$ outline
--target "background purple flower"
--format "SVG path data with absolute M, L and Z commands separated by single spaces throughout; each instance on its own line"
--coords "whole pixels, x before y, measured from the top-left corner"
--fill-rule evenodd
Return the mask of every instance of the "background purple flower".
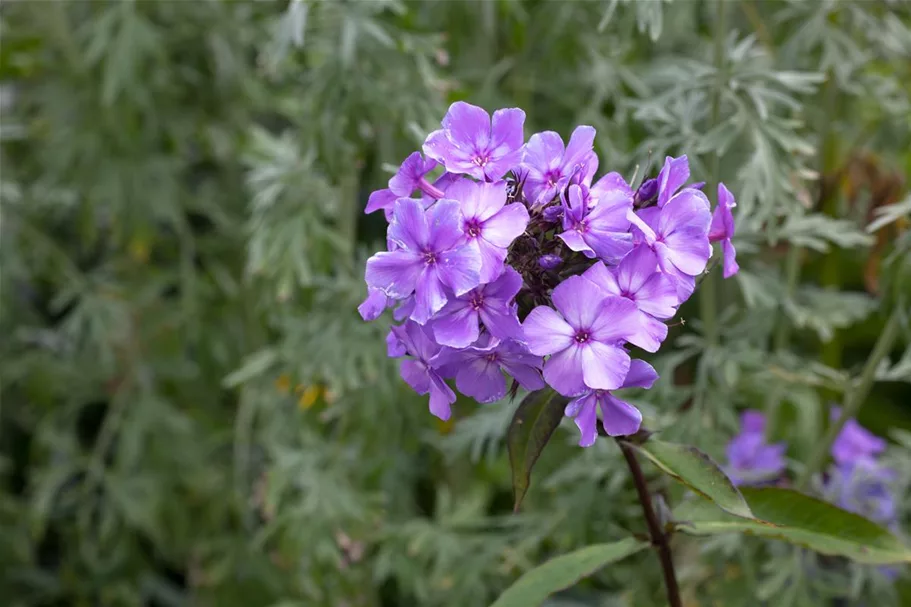
M 852 464 L 847 464 L 830 467 L 824 488 L 825 497 L 843 509 L 859 514 L 886 526 L 894 526 L 897 522 L 897 507 L 895 491 L 893 485 L 897 478 L 896 472 L 869 458 L 863 458 Z
M 479 284 L 481 261 L 478 251 L 465 243 L 461 226 L 460 204 L 455 200 L 442 199 L 425 212 L 420 201 L 403 198 L 396 201 L 392 222 L 388 231 L 389 238 L 399 246 L 397 250 L 377 253 L 367 261 L 365 278 L 369 286 L 381 290 L 390 298 L 403 299 L 415 293 L 415 304 L 411 318 L 422 325 L 446 304 L 447 298 L 444 287 L 449 287 L 458 297 Z
M 551 355 L 544 366 L 544 379 L 556 390 L 565 396 L 576 396 L 590 389 L 612 390 L 621 386 L 629 370 L 630 357 L 620 344 L 638 331 L 638 311 L 632 302 L 623 298 L 608 296 L 595 284 L 581 276 L 571 276 L 554 289 L 552 299 L 556 310 L 546 306 L 539 306 L 532 310 L 523 324 L 526 342 L 530 351 L 537 355 Z
M 579 126 L 574 130 L 568 146 L 564 147 L 563 139 L 556 132 L 546 131 L 533 135 L 526 144 L 522 162 L 522 171 L 524 179 L 523 189 L 526 197 L 533 206 L 540 206 L 552 200 L 558 192 L 564 189 L 575 172 L 580 171 L 580 181 L 587 186 L 598 167 L 598 160 L 593 150 L 595 130 L 592 126 Z
M 400 362 L 400 375 L 419 395 L 430 394 L 429 408 L 432 414 L 443 420 L 448 420 L 451 414 L 450 406 L 456 399 L 455 395 L 436 370 L 435 357 L 441 352 L 441 346 L 435 343 L 429 333 L 428 329 L 410 321 L 401 326 L 391 328 L 393 332 L 407 352 L 413 358 Z
M 523 334 L 513 300 L 522 286 L 522 278 L 514 269 L 507 267 L 499 278 L 491 283 L 480 286 L 457 298 L 449 300 L 432 321 L 433 334 L 440 344 L 458 348 L 467 347 L 479 339 L 479 322 L 483 322 L 484 326 L 495 337 L 502 339 L 523 339 Z
M 568 204 L 564 204 L 563 231 L 558 236 L 572 251 L 581 252 L 590 258 L 598 257 L 611 262 L 621 259 L 632 247 L 632 235 L 628 232 L 630 224 L 627 214 L 631 207 L 631 200 L 612 204 L 610 200 L 600 201 L 589 211 L 588 200 L 588 189 L 579 185 L 570 185 L 567 194 Z
M 525 346 L 514 340 L 499 341 L 488 336 L 478 346 L 465 348 L 460 350 L 450 350 L 440 355 L 440 362 L 444 365 L 442 369 L 447 376 L 455 376 L 457 389 L 462 393 L 473 398 L 481 403 L 489 403 L 504 398 L 507 388 L 503 371 L 516 380 L 526 390 L 536 390 L 546 387 L 540 372 L 542 357 L 530 354 Z
M 724 278 L 728 278 L 739 272 L 739 266 L 736 261 L 736 251 L 731 241 L 735 231 L 735 224 L 731 209 L 737 206 L 732 194 L 723 183 L 718 183 L 718 202 L 712 217 L 709 233 L 710 242 L 722 241 L 723 273 Z
M 608 391 L 602 390 L 592 390 L 569 402 L 564 411 L 565 415 L 573 418 L 581 433 L 579 445 L 585 447 L 592 446 L 597 436 L 597 408 L 601 411 L 602 425 L 609 436 L 621 436 L 634 434 L 640 429 L 642 418 L 640 411 L 634 406 L 618 398 Z M 631 361 L 629 371 L 621 388 L 650 388 L 659 377 L 653 367 L 644 361 L 636 359 Z
M 517 108 L 495 110 L 492 120 L 484 109 L 461 101 L 452 104 L 442 122 L 442 128 L 429 134 L 423 146 L 424 153 L 444 165 L 447 171 L 469 175 L 480 180 L 498 180 L 517 165 L 521 160 L 524 137 L 523 129 L 525 118 L 525 112 Z
M 486 183 L 478 183 L 465 178 L 451 185 L 447 191 L 447 197 L 459 200 L 463 217 L 462 228 L 469 245 L 477 250 L 481 260 L 480 279 L 482 283 L 489 282 L 501 274 L 508 247 L 514 239 L 523 233 L 529 221 L 528 211 L 522 203 L 507 204 L 506 182 Z
M 765 419 L 762 413 L 750 410 L 743 413 L 741 417 L 741 432 L 730 441 L 727 447 L 728 465 L 725 470 L 731 480 L 738 485 L 759 484 L 773 480 L 784 472 L 786 465 L 784 457 L 787 447 L 784 443 L 768 444 L 764 435 Z

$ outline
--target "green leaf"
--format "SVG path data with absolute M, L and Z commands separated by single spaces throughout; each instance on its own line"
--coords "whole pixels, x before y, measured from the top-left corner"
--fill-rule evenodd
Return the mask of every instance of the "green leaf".
M 782 540 L 811 549 L 822 554 L 846 557 L 855 561 L 872 564 L 911 562 L 911 550 L 885 528 L 859 515 L 846 511 L 826 502 L 790 489 L 776 488 L 744 488 L 742 492 L 757 519 L 752 521 L 727 515 L 703 500 L 695 500 L 681 504 L 673 513 L 679 530 L 694 535 L 712 535 L 735 532 Z
M 507 433 L 507 444 L 512 472 L 515 504 L 513 509 L 518 510 L 529 487 L 532 468 L 564 416 L 563 412 L 568 399 L 549 389 L 533 392 L 526 396 L 518 407 L 510 423 Z
M 551 559 L 540 566 L 525 573 L 493 603 L 490 607 L 531 607 L 542 604 L 550 595 L 573 585 L 583 578 L 590 575 L 607 564 L 618 561 L 639 551 L 648 546 L 648 542 L 639 541 L 634 538 L 628 538 L 617 542 L 594 545 Z
M 753 518 L 753 513 L 741 494 L 716 463 L 709 456 L 692 446 L 669 443 L 653 439 L 640 445 L 636 445 L 637 449 L 663 471 L 714 503 L 723 510 L 740 517 Z

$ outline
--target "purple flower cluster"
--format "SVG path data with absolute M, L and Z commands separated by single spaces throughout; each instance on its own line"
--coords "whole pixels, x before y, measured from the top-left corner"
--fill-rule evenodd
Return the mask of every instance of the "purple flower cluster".
M 868 431 L 853 419 L 849 419 L 832 445 L 831 454 L 834 462 L 825 475 L 820 487 L 824 498 L 842 508 L 888 526 L 894 526 L 897 521 L 896 498 L 893 487 L 896 476 L 895 471 L 883 465 L 878 459 L 886 447 L 886 442 Z M 728 443 L 726 473 L 736 485 L 761 485 L 781 480 L 786 468 L 785 455 L 786 443 L 769 444 L 765 437 L 765 417 L 760 411 L 748 410 L 741 415 L 741 432 Z M 833 409 L 833 419 L 838 417 L 839 409 Z
M 374 320 L 389 306 L 397 322 L 386 340 L 390 357 L 406 357 L 400 366 L 403 379 L 419 394 L 429 394 L 431 413 L 448 420 L 455 393 L 446 381 L 452 379 L 460 392 L 486 404 L 506 395 L 508 378 L 528 390 L 544 389 L 545 383 L 570 400 L 565 410 L 582 432 L 581 445 L 588 446 L 595 440 L 598 411 L 608 435 L 628 435 L 638 431 L 642 416 L 636 408 L 612 393 L 628 387 L 650 388 L 658 375 L 648 363 L 630 357 L 633 346 L 655 353 L 667 335 L 667 322 L 695 289 L 696 277 L 705 271 L 714 240 L 722 241 L 725 277 L 738 271 L 732 246 L 734 197 L 719 183 L 716 213 L 698 186 L 686 186 L 690 171 L 686 156 L 667 158 L 659 174 L 635 190 L 617 173 L 608 173 L 593 183 L 598 166 L 592 126 L 576 127 L 567 146 L 556 132 L 541 132 L 524 141 L 525 112 L 515 108 L 497 110 L 492 116 L 478 107 L 460 101 L 451 106 L 439 129 L 429 134 L 421 152 L 410 154 L 385 189 L 372 193 L 365 212 L 384 211 L 388 221 L 387 250 L 374 254 L 366 264 L 368 296 L 358 309 L 365 320 Z

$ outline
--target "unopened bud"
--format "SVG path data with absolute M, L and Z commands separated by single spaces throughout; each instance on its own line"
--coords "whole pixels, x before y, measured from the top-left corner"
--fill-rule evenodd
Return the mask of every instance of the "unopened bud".
M 658 187 L 658 180 L 653 178 L 644 181 L 640 186 L 635 195 L 635 199 L 637 203 L 641 204 L 649 201 L 657 195 Z
M 562 265 L 563 261 L 561 257 L 557 255 L 553 254 L 542 255 L 538 260 L 538 263 L 540 267 L 546 270 L 552 270 Z

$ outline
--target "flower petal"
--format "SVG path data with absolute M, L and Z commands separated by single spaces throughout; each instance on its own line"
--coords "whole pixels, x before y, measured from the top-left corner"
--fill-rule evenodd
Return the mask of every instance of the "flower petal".
M 477 250 L 481 259 L 480 276 L 480 283 L 484 284 L 490 282 L 503 273 L 504 269 L 504 261 L 507 255 L 507 249 L 495 246 L 482 238 L 478 238 L 469 242 L 469 246 L 471 246 Z
M 425 160 L 420 152 L 414 152 L 405 159 L 397 172 L 389 181 L 389 189 L 399 196 L 408 197 L 418 188 L 418 184 L 425 175 L 436 167 L 437 162 L 432 159 Z
M 577 344 L 573 344 L 558 353 L 551 356 L 544 364 L 543 373 L 545 381 L 558 392 L 565 396 L 576 396 L 587 390 L 583 377 L 582 350 Z
M 591 259 L 596 257 L 596 255 L 592 248 L 589 246 L 582 234 L 574 229 L 569 229 L 557 235 L 571 250 L 582 253 L 587 257 Z
M 619 205 L 623 205 L 631 207 L 633 202 L 634 192 L 620 174 L 615 172 L 612 172 L 605 175 L 592 186 L 590 191 L 592 198 L 596 200 L 598 205 L 605 205 L 611 207 Z
M 485 150 L 489 147 L 491 132 L 491 120 L 489 114 L 482 108 L 458 100 L 451 105 L 442 122 L 443 128 L 447 130 L 451 141 L 464 150 Z
M 582 276 L 591 281 L 598 286 L 608 295 L 620 295 L 621 291 L 615 275 L 613 271 L 607 268 L 603 261 L 598 261 L 584 272 Z
M 413 292 L 426 266 L 421 259 L 413 253 L 405 250 L 398 250 L 389 252 L 378 252 L 368 259 L 366 264 L 365 279 L 369 287 L 381 290 L 390 297 L 400 299 L 407 297 Z
M 625 340 L 634 335 L 640 330 L 640 313 L 634 302 L 626 298 L 614 296 L 608 296 L 602 299 L 601 304 L 596 306 L 594 298 L 590 298 L 583 303 L 592 308 L 592 314 L 595 320 L 590 327 L 592 339 L 604 343 L 612 343 Z
M 492 118 L 491 141 L 492 152 L 498 157 L 507 152 L 520 149 L 524 142 L 524 134 L 523 130 L 526 117 L 525 112 L 518 108 L 504 108 L 495 111 Z
M 663 207 L 676 192 L 689 178 L 690 172 L 687 155 L 684 155 L 678 158 L 666 157 L 664 165 L 658 176 L 658 199 L 657 203 L 658 207 Z
M 464 239 L 464 233 L 462 227 L 462 219 L 461 206 L 458 201 L 450 199 L 439 199 L 426 213 L 426 222 L 428 226 L 428 240 L 426 246 L 432 247 L 433 251 L 445 251 L 454 247 L 458 243 Z M 457 186 L 453 185 L 451 189 Z
M 560 312 L 573 329 L 588 329 L 592 327 L 600 310 L 600 304 L 606 299 L 603 290 L 592 282 L 581 276 L 570 276 L 557 286 L 552 293 L 552 300 L 556 309 Z
M 630 368 L 630 356 L 621 348 L 596 341 L 590 341 L 580 348 L 582 353 L 581 359 L 583 376 L 585 385 L 592 389 L 610 390 L 620 388 Z
M 430 398 L 429 407 L 432 414 L 444 421 L 448 420 L 451 415 L 451 410 L 450 405 L 455 402 L 456 396 L 450 387 L 435 373 L 430 373 Z
M 496 299 L 504 303 L 510 303 L 522 288 L 523 280 L 521 276 L 516 270 L 511 267 L 507 266 L 502 274 L 492 282 L 484 287 L 484 296 L 486 300 Z
M 374 190 L 370 195 L 364 213 L 369 214 L 381 209 L 390 209 L 394 206 L 395 200 L 399 197 L 389 189 Z
M 600 400 L 603 427 L 609 436 L 623 436 L 635 434 L 639 430 L 642 420 L 641 412 L 635 407 L 628 403 L 608 394 L 603 396 Z
M 620 288 L 627 293 L 636 294 L 642 287 L 646 281 L 658 271 L 657 257 L 652 250 L 644 246 L 639 246 L 629 253 L 620 263 L 617 269 L 617 281 Z
M 426 215 L 423 204 L 418 200 L 407 198 L 400 198 L 395 201 L 392 221 L 388 229 L 388 238 L 403 248 L 413 251 L 422 251 L 431 241 L 431 231 L 428 225 L 430 217 Z
M 489 361 L 485 358 L 477 358 L 471 362 L 461 367 L 456 377 L 456 386 L 460 392 L 473 398 L 480 403 L 491 403 L 504 397 L 506 392 L 506 381 L 497 364 Z
M 659 376 L 656 370 L 650 364 L 643 360 L 638 359 L 631 360 L 629 371 L 621 388 L 641 388 L 650 389 Z
M 400 375 L 405 382 L 419 395 L 427 394 L 430 389 L 430 379 L 428 373 L 427 367 L 424 363 L 411 359 L 400 362 Z
M 465 300 L 452 300 L 447 303 L 434 319 L 431 324 L 434 336 L 439 344 L 456 348 L 464 348 L 475 342 L 479 337 L 478 314 Z
M 542 389 L 546 385 L 538 367 L 525 364 L 520 364 L 503 360 L 500 365 L 525 389 L 530 391 Z
M 438 130 L 429 134 L 422 147 L 424 154 L 430 158 L 438 161 L 446 167 L 447 171 L 458 174 L 467 174 L 479 179 L 483 177 L 483 170 L 472 161 L 472 149 L 463 149 L 457 146 L 449 139 L 445 130 Z
M 596 406 L 597 398 L 594 392 L 590 392 L 570 402 L 566 407 L 564 413 L 566 416 L 573 417 L 576 425 L 579 429 L 581 434 L 579 445 L 583 447 L 588 447 L 594 444 L 597 437 L 597 421 Z
M 556 353 L 572 345 L 574 332 L 571 326 L 554 310 L 546 306 L 538 306 L 530 312 L 522 325 L 525 343 L 532 354 L 541 356 Z
M 496 301 L 494 305 L 484 305 L 480 311 L 480 317 L 488 331 L 495 337 L 503 340 L 510 339 L 514 339 L 520 341 L 524 339 L 524 332 L 520 323 L 514 306 L 504 304 Z
M 364 321 L 372 321 L 379 317 L 387 307 L 387 296 L 382 290 L 374 288 L 368 288 L 368 296 L 358 307 L 358 311 Z
M 667 247 L 667 259 L 680 271 L 690 276 L 695 276 L 704 271 L 708 260 L 712 253 L 712 248 L 704 232 L 692 227 L 676 230 L 665 237 L 665 243 Z
M 593 149 L 593 145 L 596 132 L 593 127 L 585 125 L 580 125 L 575 128 L 567 145 L 563 158 L 562 166 L 568 170 L 563 172 L 567 175 L 572 172 L 573 168 L 586 162 Z
M 673 317 L 677 312 L 676 308 L 679 300 L 675 283 L 672 278 L 660 272 L 656 270 L 636 292 L 635 301 L 640 310 L 659 319 L 667 319 Z
M 686 189 L 672 197 L 661 210 L 658 219 L 657 232 L 666 236 L 678 230 L 690 228 L 707 234 L 711 221 L 711 214 L 708 200 L 702 192 L 692 189 Z
M 637 330 L 632 334 L 627 337 L 627 341 L 649 352 L 657 352 L 661 344 L 667 336 L 668 330 L 668 326 L 651 316 L 641 311 L 638 311 L 639 319 Z
M 420 325 L 424 325 L 429 320 L 447 303 L 447 297 L 437 272 L 432 268 L 424 272 L 419 280 L 415 290 L 415 306 L 410 318 Z
M 736 251 L 730 239 L 726 239 L 722 241 L 723 263 L 723 277 L 726 279 L 736 274 L 739 270 L 739 266 L 736 261 Z
M 520 203 L 514 203 L 502 207 L 493 215 L 484 221 L 482 228 L 481 236 L 490 243 L 502 248 L 509 247 L 514 240 L 525 231 L 529 220 L 529 215 L 525 206 Z
M 554 131 L 545 131 L 532 135 L 525 147 L 522 160 L 522 164 L 536 169 L 542 174 L 549 170 L 559 167 L 564 155 L 564 145 L 561 137 Z

